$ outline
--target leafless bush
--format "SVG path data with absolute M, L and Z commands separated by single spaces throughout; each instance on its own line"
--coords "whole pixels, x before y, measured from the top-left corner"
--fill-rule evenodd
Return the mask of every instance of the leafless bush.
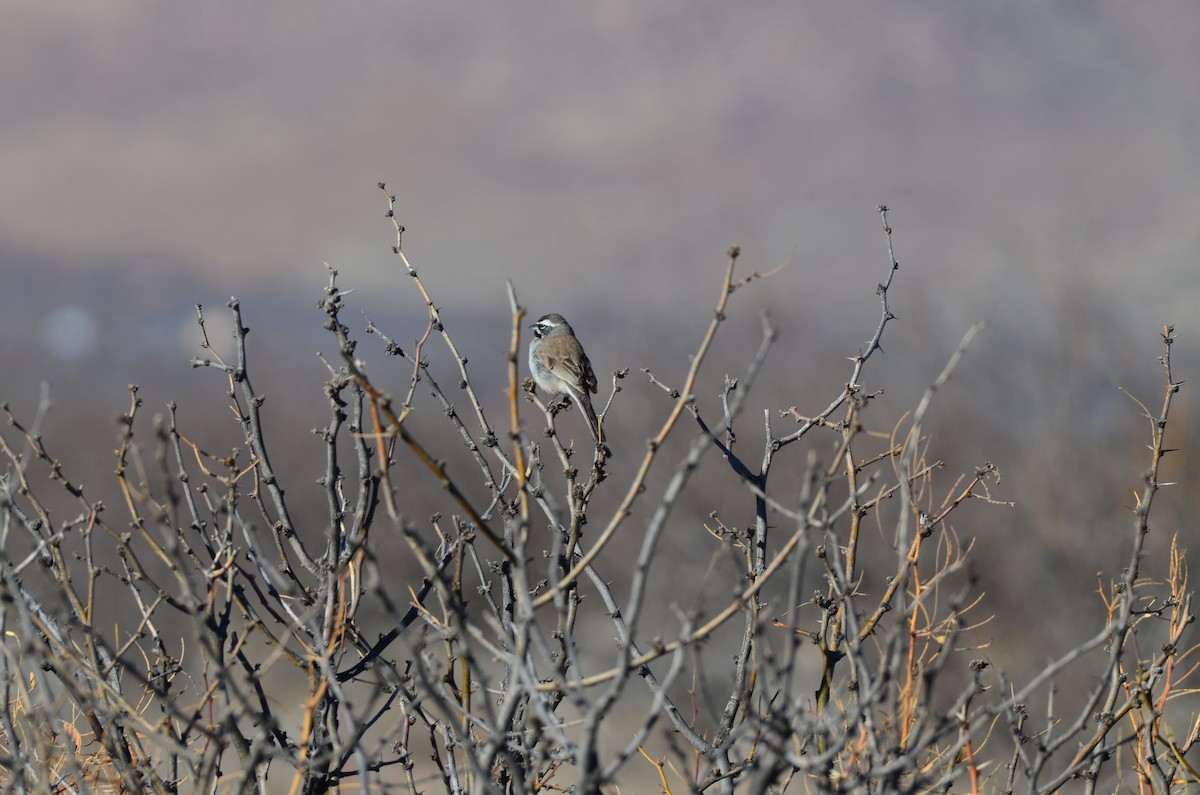
M 429 309 L 425 335 L 404 350 L 372 323 L 367 328 L 402 364 L 408 386 L 392 395 L 358 358 L 334 271 L 320 303 L 341 358 L 329 363 L 322 515 L 298 514 L 270 458 L 240 305 L 231 300 L 236 353 L 223 358 L 204 336 L 205 357 L 193 363 L 226 376 L 229 406 L 246 448 L 221 457 L 180 428 L 175 404 L 146 431 L 135 386 L 115 461 L 121 506 L 95 502 L 40 436 L 43 414 L 25 422 L 11 413 L 0 443 L 7 465 L 0 484 L 1 628 L 0 780 L 8 791 L 71 792 L 407 791 L 484 792 L 1053 792 L 1078 779 L 1085 790 L 1182 791 L 1200 778 L 1186 759 L 1200 725 L 1185 709 L 1195 678 L 1192 600 L 1183 550 L 1155 562 L 1142 552 L 1164 460 L 1169 409 L 1179 386 L 1171 371 L 1172 328 L 1163 329 L 1164 396 L 1149 420 L 1150 459 L 1133 512 L 1129 552 L 1079 616 L 1098 630 L 1091 639 L 1050 662 L 1029 682 L 1011 682 L 989 665 L 986 649 L 987 602 L 974 590 L 969 535 L 950 524 L 968 502 L 990 502 L 1000 471 L 984 460 L 973 472 L 947 477 L 921 427 L 977 328 L 970 331 L 909 416 L 895 428 L 871 428 L 871 405 L 884 398 L 864 377 L 893 317 L 887 298 L 897 270 L 885 208 L 880 207 L 889 255 L 878 323 L 837 394 L 815 412 L 775 405 L 756 417 L 745 412 L 777 332 L 764 314 L 761 346 L 716 386 L 703 365 L 737 291 L 765 277 L 737 274 L 738 249 L 731 249 L 707 330 L 678 381 L 645 371 L 648 410 L 664 416 L 658 431 L 642 445 L 610 437 L 613 448 L 574 448 L 554 428 L 562 406 L 534 396 L 520 369 L 524 311 L 512 286 L 507 401 L 491 406 L 478 395 L 452 335 L 397 238 L 395 254 Z M 704 455 L 719 455 L 726 500 L 743 501 L 753 519 L 744 528 L 715 509 L 696 537 L 739 576 L 729 595 L 708 578 L 671 595 L 672 621 L 651 619 L 664 533 L 700 531 L 673 518 Z M 399 460 L 420 462 L 443 488 L 438 514 L 414 517 L 416 485 L 396 475 Z M 402 543 L 420 567 L 419 582 L 398 578 L 382 551 Z M 449 423 L 467 454 L 467 471 L 431 442 L 438 424 Z M 623 369 L 613 373 L 601 419 L 625 411 Z M 454 373 L 448 388 L 429 365 L 434 349 L 448 351 Z M 77 507 L 52 517 L 45 477 Z M 707 417 L 696 399 L 704 390 L 719 393 L 721 414 Z M 1064 712 L 1054 695 L 1064 689 L 1084 695 Z M 647 488 L 651 471 L 669 466 L 663 488 Z M 771 477 L 789 457 L 802 477 Z M 418 390 L 428 390 L 441 414 L 419 407 Z M 705 648 L 731 653 L 728 665 L 708 662 Z M 632 555 L 617 551 L 617 533 L 635 538 Z M 605 623 L 615 643 L 595 637 Z M 540 419 L 520 418 L 530 402 Z

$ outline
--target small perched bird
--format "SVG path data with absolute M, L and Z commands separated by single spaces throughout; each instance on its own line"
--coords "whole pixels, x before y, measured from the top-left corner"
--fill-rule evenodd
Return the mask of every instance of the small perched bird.
M 529 348 L 529 365 L 532 377 L 538 386 L 551 395 L 568 395 L 578 406 L 584 415 L 594 440 L 599 444 L 602 440 L 597 416 L 593 407 L 589 393 L 597 393 L 598 384 L 589 360 L 571 327 L 561 315 L 553 313 L 544 316 L 531 326 L 534 336 Z

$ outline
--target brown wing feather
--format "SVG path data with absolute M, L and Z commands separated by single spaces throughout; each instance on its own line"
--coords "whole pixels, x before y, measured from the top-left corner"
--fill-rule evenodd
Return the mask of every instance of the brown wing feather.
M 543 356 L 548 366 L 552 369 L 562 368 L 570 374 L 574 382 L 580 384 L 588 391 L 596 394 L 598 390 L 598 384 L 589 360 L 578 341 L 572 337 L 556 337 L 554 345 L 542 345 Z M 559 355 L 554 354 L 557 346 Z
M 558 371 L 569 378 L 573 383 L 581 385 L 587 392 L 598 393 L 598 383 L 589 360 L 578 340 L 571 336 L 558 335 L 544 339 L 538 351 L 537 355 L 549 369 Z
M 578 340 L 572 337 L 570 341 L 570 354 L 563 363 L 564 367 L 572 373 L 576 382 L 580 384 L 589 392 L 594 393 L 598 392 L 598 384 L 589 360 Z

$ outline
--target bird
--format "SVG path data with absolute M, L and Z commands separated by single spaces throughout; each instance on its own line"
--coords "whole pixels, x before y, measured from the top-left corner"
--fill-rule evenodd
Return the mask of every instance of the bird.
M 536 385 L 551 395 L 567 395 L 575 402 L 584 415 L 594 441 L 601 445 L 602 439 L 599 424 L 589 393 L 597 393 L 598 384 L 589 359 L 572 328 L 560 314 L 550 312 L 530 326 L 534 336 L 529 347 L 529 368 Z

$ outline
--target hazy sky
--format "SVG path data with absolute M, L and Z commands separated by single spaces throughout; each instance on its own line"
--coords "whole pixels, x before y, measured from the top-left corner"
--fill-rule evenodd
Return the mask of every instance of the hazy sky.
M 104 338 L 118 322 L 129 336 L 150 328 L 154 346 L 171 323 L 190 324 L 190 304 L 235 294 L 270 294 L 279 303 L 259 311 L 308 311 L 325 278 L 322 261 L 342 268 L 344 283 L 379 297 L 409 289 L 396 274 L 378 180 L 396 192 L 408 250 L 449 309 L 504 312 L 503 278 L 513 277 L 532 311 L 558 310 L 592 325 L 710 300 L 726 246 L 742 244 L 748 268 L 767 269 L 795 252 L 794 264 L 771 287 L 772 300 L 789 311 L 824 313 L 871 289 L 886 263 L 874 205 L 889 203 L 910 295 L 921 295 L 956 336 L 971 320 L 1005 314 L 1051 332 L 1060 303 L 1081 289 L 1121 305 L 1141 328 L 1194 314 L 1200 204 L 1200 7 L 1192 3 L 1062 2 L 612 2 L 591 4 L 362 2 L 54 3 L 6 2 L 0 32 L 0 257 L 11 284 L 0 307 L 10 319 L 66 306 L 68 319 Z

